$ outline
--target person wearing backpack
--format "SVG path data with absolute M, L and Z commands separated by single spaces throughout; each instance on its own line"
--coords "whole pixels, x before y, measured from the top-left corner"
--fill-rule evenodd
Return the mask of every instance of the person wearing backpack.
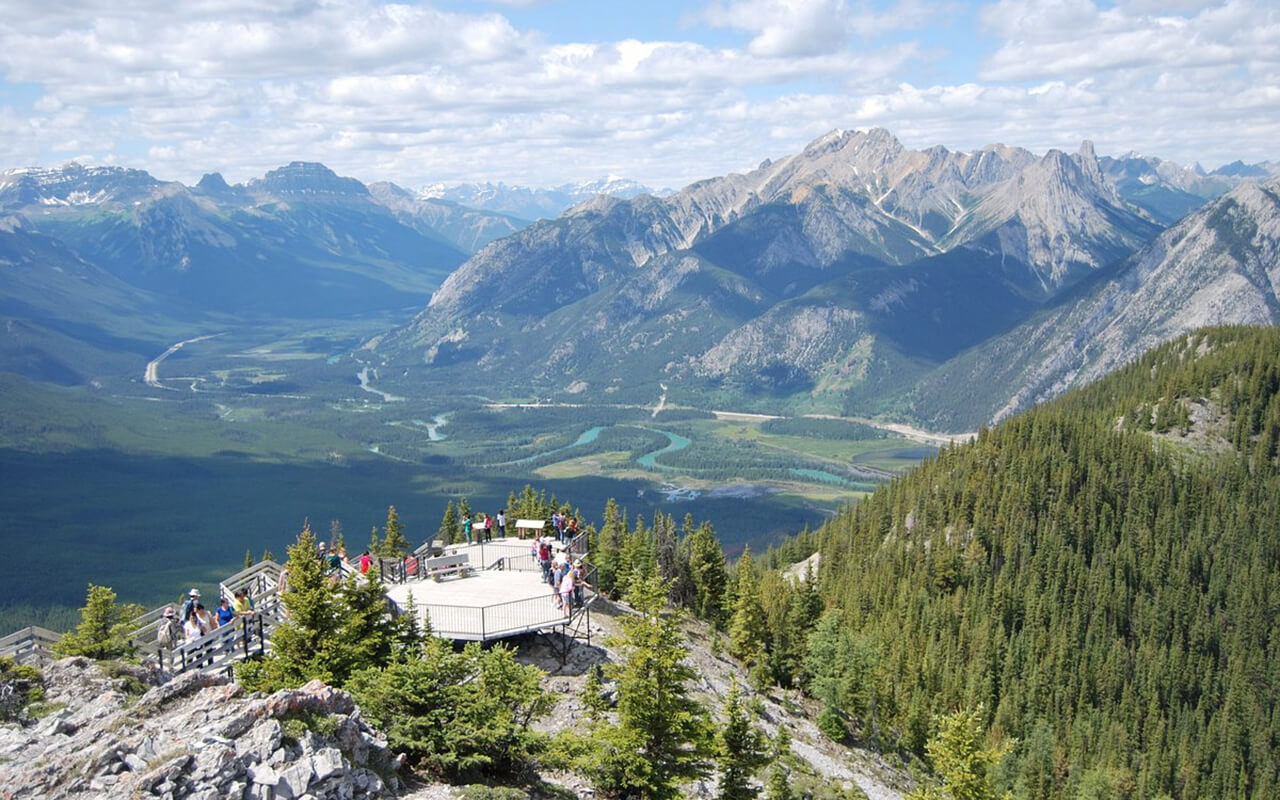
M 159 654 L 162 668 L 167 660 L 171 662 L 172 658 L 172 651 L 181 643 L 182 635 L 182 628 L 177 619 L 177 614 L 172 606 L 167 606 L 156 630 L 156 640 L 159 647 Z
M 199 601 L 200 593 L 194 586 L 190 591 L 179 615 L 179 623 L 184 625 L 193 614 Z

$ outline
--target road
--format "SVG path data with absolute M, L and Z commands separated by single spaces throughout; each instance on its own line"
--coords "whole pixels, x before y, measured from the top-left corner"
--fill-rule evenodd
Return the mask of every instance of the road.
M 144 371 L 144 383 L 154 388 L 167 389 L 171 388 L 160 383 L 158 376 L 158 367 L 162 361 L 186 345 L 223 335 L 219 333 L 205 335 L 178 342 L 170 347 L 160 355 L 148 363 Z

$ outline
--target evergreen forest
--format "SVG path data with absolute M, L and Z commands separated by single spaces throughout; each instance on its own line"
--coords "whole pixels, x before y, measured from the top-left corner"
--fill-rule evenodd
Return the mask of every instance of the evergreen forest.
M 866 740 L 922 754 L 936 716 L 959 709 L 981 709 L 991 745 L 1009 752 L 993 769 L 995 782 L 1018 798 L 1272 798 L 1280 795 L 1280 484 L 1280 331 L 1273 329 L 1209 328 L 1161 347 L 1094 385 L 980 433 L 975 443 L 949 448 L 840 516 L 820 530 L 821 590 L 830 607 L 817 629 L 824 646 L 843 655 L 823 693 L 829 710 Z

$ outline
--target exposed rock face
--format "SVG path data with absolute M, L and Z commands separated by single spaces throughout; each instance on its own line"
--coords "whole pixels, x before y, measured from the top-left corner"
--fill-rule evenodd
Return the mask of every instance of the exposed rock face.
M 0 727 L 0 797 L 67 798 L 140 797 L 267 800 L 301 798 L 357 800 L 394 796 L 399 784 L 395 774 L 399 764 L 380 738 L 364 722 L 349 695 L 316 682 L 269 696 L 244 694 L 225 678 L 189 673 L 147 691 L 140 699 L 128 696 L 90 660 L 72 657 L 46 667 L 47 700 L 67 705 L 27 729 L 13 725 Z M 295 740 L 288 737 L 282 722 L 303 714 L 326 721 L 327 736 L 308 730 Z
M 925 393 L 947 393 L 950 385 L 970 383 L 976 377 L 1005 393 L 994 414 L 996 420 L 1104 375 L 1160 343 L 1208 325 L 1237 324 L 1280 325 L 1280 179 L 1261 184 L 1243 184 L 1168 230 L 1072 303 L 1064 304 L 992 341 L 981 352 L 943 368 Z
M 1129 207 L 1103 172 L 1090 143 L 1073 155 L 1053 150 L 1042 158 L 1021 149 L 993 144 L 975 152 L 907 149 L 886 130 L 828 133 L 794 155 L 765 163 L 751 172 L 699 181 L 668 197 L 596 198 L 487 246 L 451 274 L 411 324 L 378 340 L 378 355 L 401 367 L 406 392 L 422 375 L 417 369 L 468 365 L 536 383 L 655 386 L 661 381 L 728 380 L 760 397 L 813 391 L 832 404 L 875 363 L 883 374 L 903 372 L 892 364 L 898 352 L 935 358 L 1023 320 L 1032 310 L 1157 236 L 1162 226 Z M 875 303 L 896 285 L 912 287 L 914 311 L 930 315 L 921 327 Z M 952 308 L 997 306 L 998 323 L 983 327 Z

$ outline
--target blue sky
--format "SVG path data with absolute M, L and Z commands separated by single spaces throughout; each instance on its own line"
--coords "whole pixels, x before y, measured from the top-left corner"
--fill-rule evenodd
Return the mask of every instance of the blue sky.
M 1280 11 L 1272 0 L 1003 0 L 980 2 L 917 0 L 596 0 L 443 0 L 403 3 L 355 0 L 8 0 L 0 24 L 0 167 L 52 166 L 72 160 L 145 168 L 161 178 L 193 182 L 210 170 L 241 182 L 291 160 L 316 160 L 362 180 L 393 180 L 407 187 L 480 180 L 547 186 L 617 173 L 662 188 L 752 167 L 765 158 L 791 154 L 830 129 L 888 128 L 908 147 L 976 148 L 989 143 L 1075 150 L 1087 137 L 1103 155 L 1136 151 L 1183 163 L 1280 160 Z

